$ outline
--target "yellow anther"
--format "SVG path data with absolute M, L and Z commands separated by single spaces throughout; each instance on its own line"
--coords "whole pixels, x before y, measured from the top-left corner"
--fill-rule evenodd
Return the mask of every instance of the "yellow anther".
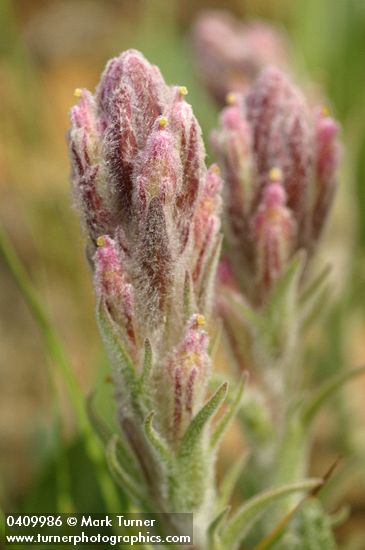
M 237 99 L 237 97 L 235 93 L 231 92 L 226 95 L 226 103 L 229 105 L 234 105 L 236 103 Z
M 80 88 L 76 88 L 74 91 L 74 96 L 78 98 L 80 98 L 82 95 L 82 89 Z
M 188 94 L 188 90 L 186 86 L 180 86 L 179 88 L 179 92 L 181 96 L 186 96 Z
M 98 247 L 104 247 L 106 245 L 106 241 L 104 236 L 100 236 L 96 239 L 96 243 Z
M 282 179 L 282 173 L 281 169 L 277 167 L 272 167 L 269 173 L 269 176 L 270 180 L 274 182 L 279 181 Z
M 221 173 L 220 166 L 219 168 L 218 164 L 213 164 L 211 167 L 212 172 L 219 175 Z
M 322 116 L 326 117 L 329 116 L 330 112 L 330 110 L 328 106 L 326 105 L 322 105 L 321 108 L 321 112 Z
M 204 316 L 205 315 L 198 314 L 196 317 L 197 326 L 202 327 L 206 325 L 206 320 Z
M 188 352 L 181 355 L 181 358 L 184 363 L 185 367 L 186 367 L 190 368 L 194 366 L 198 366 L 201 362 L 201 356 L 196 352 Z
M 168 122 L 167 118 L 162 116 L 159 120 L 159 124 L 160 128 L 165 128 L 167 126 Z

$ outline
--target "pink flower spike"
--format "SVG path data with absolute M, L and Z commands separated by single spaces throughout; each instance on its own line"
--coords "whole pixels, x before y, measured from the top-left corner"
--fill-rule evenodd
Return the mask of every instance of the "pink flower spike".
M 267 67 L 244 96 L 235 93 L 230 98 L 231 104 L 222 110 L 219 128 L 212 133 L 212 143 L 225 181 L 224 190 L 226 249 L 237 280 L 251 302 L 256 303 L 259 298 L 251 283 L 257 276 L 260 281 L 266 268 L 265 286 L 267 291 L 285 269 L 292 255 L 300 249 L 305 249 L 310 259 L 328 214 L 336 186 L 336 172 L 339 158 L 338 125 L 322 111 L 313 111 L 302 94 L 278 68 Z M 268 256 L 266 267 L 264 256 L 267 252 Z

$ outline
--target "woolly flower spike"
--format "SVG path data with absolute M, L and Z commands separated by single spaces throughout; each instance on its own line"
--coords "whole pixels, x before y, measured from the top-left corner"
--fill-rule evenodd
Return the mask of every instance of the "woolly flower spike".
M 209 92 L 219 104 L 223 106 L 228 93 L 233 91 L 242 92 L 248 89 L 263 68 L 272 64 L 285 68 L 288 63 L 287 54 L 288 48 L 282 31 L 261 22 L 243 23 L 227 12 L 221 11 L 206 11 L 201 14 L 194 25 L 192 37 L 199 73 L 204 84 Z
M 89 241 L 89 256 L 95 253 L 97 237 L 107 234 L 123 252 L 128 279 L 135 290 L 136 329 L 142 341 L 153 330 L 161 335 L 172 311 L 180 311 L 186 272 L 190 272 L 194 282 L 196 304 L 199 308 L 205 284 L 202 277 L 196 277 L 217 247 L 219 237 L 220 179 L 206 172 L 201 131 L 189 105 L 185 101 L 186 87 L 170 87 L 165 84 L 157 67 L 151 66 L 138 52 L 131 50 L 108 62 L 95 96 L 84 90 L 78 90 L 79 102 L 71 111 L 72 126 L 69 139 L 72 164 L 72 182 L 77 205 L 81 211 Z M 178 315 L 167 332 L 172 338 L 182 330 L 185 320 Z M 206 218 L 207 226 L 201 228 L 197 239 L 198 227 L 203 225 L 202 216 Z M 209 183 L 215 177 L 216 185 Z M 207 308 L 209 300 L 204 299 Z
M 221 181 L 217 165 L 207 170 L 204 161 L 205 154 L 200 128 L 190 106 L 185 100 L 187 88 L 166 85 L 157 67 L 151 66 L 140 53 L 130 50 L 109 62 L 94 96 L 85 90 L 77 90 L 78 103 L 71 111 L 71 129 L 69 135 L 73 190 L 88 238 L 88 253 L 94 272 L 94 281 L 98 304 L 99 325 L 114 368 L 113 374 L 121 428 L 145 477 L 145 484 L 163 508 L 184 511 L 201 508 L 207 504 L 208 488 L 205 473 L 212 470 L 213 459 L 201 446 L 208 446 L 204 425 L 224 396 L 222 389 L 206 410 L 204 402 L 206 385 L 210 369 L 207 327 L 221 240 L 220 231 Z M 182 482 L 190 504 L 168 492 L 169 483 L 176 487 L 171 471 L 171 456 L 184 446 L 185 431 L 190 434 L 185 443 L 196 447 L 194 469 L 188 468 L 197 489 L 188 490 L 189 481 Z M 191 427 L 195 417 L 203 407 L 205 420 Z
M 268 67 L 245 96 L 238 94 L 230 97 L 230 104 L 223 109 L 220 119 L 220 128 L 213 133 L 212 142 L 226 181 L 226 233 L 232 264 L 242 288 L 253 302 L 261 302 L 287 265 L 289 259 L 300 247 L 312 252 L 322 231 L 336 189 L 336 171 L 339 160 L 340 147 L 337 139 L 338 125 L 323 109 L 312 111 L 298 89 L 277 69 Z
M 162 419 L 168 422 L 166 429 L 170 441 L 174 444 L 179 442 L 191 420 L 198 410 L 206 389 L 206 383 L 210 361 L 208 354 L 208 338 L 205 328 L 205 319 L 203 315 L 194 314 L 188 321 L 183 338 L 168 356 L 162 369 L 161 375 L 164 385 L 161 383 L 161 400 L 167 400 L 166 406 L 170 411 L 169 417 Z M 166 385 L 173 387 L 173 392 L 166 392 Z

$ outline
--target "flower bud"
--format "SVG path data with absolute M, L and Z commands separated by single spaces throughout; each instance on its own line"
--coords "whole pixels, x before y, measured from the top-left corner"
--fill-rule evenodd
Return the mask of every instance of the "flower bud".
M 210 361 L 208 353 L 208 336 L 205 329 L 206 321 L 202 315 L 194 314 L 186 324 L 185 332 L 181 340 L 167 357 L 161 375 L 164 379 L 160 381 L 160 393 L 159 400 L 168 411 L 164 418 L 168 423 L 164 431 L 168 432 L 168 439 L 173 445 L 177 445 L 194 415 L 195 415 L 200 405 L 205 392 L 210 365 Z
M 314 146 L 313 139 L 313 123 L 311 114 L 303 96 L 279 70 L 271 67 L 266 69 L 246 97 L 247 115 L 253 134 L 253 146 L 258 176 L 262 181 L 273 166 L 277 167 L 283 172 L 283 184 L 286 190 L 288 198 L 288 204 L 300 218 L 304 217 L 309 187 L 309 182 L 313 169 Z
M 192 41 L 198 70 L 202 81 L 213 98 L 222 106 L 228 93 L 233 92 L 245 92 L 258 76 L 262 69 L 271 64 L 281 67 L 286 67 L 288 60 L 286 39 L 282 31 L 262 22 L 255 22 L 243 23 L 227 12 L 221 11 L 205 11 L 199 17 L 193 26 Z
M 271 182 L 264 188 L 262 199 L 255 214 L 252 218 L 252 224 L 251 229 L 253 242 L 255 242 L 255 262 L 256 294 L 260 302 L 263 302 L 267 294 L 281 275 L 293 251 L 294 240 L 296 235 L 296 224 L 292 212 L 286 205 L 286 193 L 280 182 Z
M 95 273 L 94 278 L 97 297 L 104 301 L 111 317 L 119 328 L 122 334 L 124 343 L 130 354 L 135 356 L 135 332 L 133 324 L 134 304 L 133 290 L 132 285 L 128 282 L 128 278 L 125 269 L 126 263 L 126 258 L 123 259 L 123 253 L 117 247 L 115 241 L 107 236 L 99 236 L 97 240 L 97 249 L 94 256 Z
M 103 154 L 108 170 L 108 175 L 119 210 L 125 214 L 123 222 L 126 226 L 129 222 L 132 210 L 132 193 L 133 189 L 132 176 L 133 168 L 138 156 L 145 145 L 157 118 L 162 115 L 165 98 L 169 94 L 169 90 L 165 83 L 157 67 L 151 66 L 137 51 L 129 50 L 119 57 L 111 60 L 108 64 L 103 74 L 96 93 L 100 123 L 103 128 Z
M 336 172 L 339 162 L 341 154 L 339 143 L 337 138 L 339 130 L 338 124 L 331 118 L 330 118 L 325 110 L 321 109 L 318 116 L 315 135 L 316 143 L 316 190 L 315 199 L 313 207 L 313 215 L 312 230 L 314 239 L 318 239 L 321 233 L 326 220 L 327 215 L 333 200 L 336 189 Z
M 72 163 L 72 172 L 71 176 L 76 203 L 81 212 L 84 223 L 92 242 L 101 234 L 111 231 L 114 224 L 113 208 L 111 206 L 112 198 L 109 190 L 105 185 L 105 173 L 102 158 L 101 141 L 94 97 L 86 90 L 77 89 L 74 94 L 79 98 L 79 104 L 73 107 L 71 115 L 72 128 L 69 133 L 69 144 Z
M 217 241 L 217 235 L 219 235 L 221 202 L 221 195 L 222 181 L 220 175 L 220 168 L 216 165 L 212 165 L 207 173 L 200 199 L 196 208 L 193 227 L 194 233 L 195 265 L 193 272 L 193 280 L 198 281 L 204 268 L 209 260 Z

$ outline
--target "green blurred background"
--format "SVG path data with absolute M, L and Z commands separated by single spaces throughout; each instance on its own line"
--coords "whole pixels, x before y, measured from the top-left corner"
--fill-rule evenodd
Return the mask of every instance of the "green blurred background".
M 341 187 L 320 255 L 320 261 L 329 260 L 333 265 L 333 297 L 330 313 L 310 336 L 308 361 L 315 379 L 323 378 L 335 369 L 357 366 L 365 362 L 364 272 L 365 224 L 365 0 L 113 0 L 0 0 L 0 207 L 1 225 L 10 238 L 51 316 L 84 394 L 91 390 L 98 379 L 104 383 L 105 360 L 94 320 L 93 294 L 77 216 L 72 207 L 68 178 L 69 170 L 65 137 L 68 126 L 68 112 L 74 101 L 73 92 L 76 87 L 94 88 L 107 59 L 130 47 L 139 48 L 151 62 L 158 64 L 168 83 L 187 85 L 190 100 L 201 124 L 207 147 L 209 132 L 216 124 L 217 110 L 200 85 L 189 40 L 190 24 L 203 8 L 224 8 L 243 18 L 262 18 L 286 29 L 292 44 L 290 54 L 299 79 L 314 81 L 323 89 L 334 114 L 341 122 L 345 152 L 341 175 Z M 74 501 L 87 511 L 99 510 L 98 488 L 77 440 L 73 416 L 61 381 L 56 374 L 52 391 L 44 345 L 37 328 L 5 264 L 0 256 L 1 293 L 0 342 L 1 379 L 0 400 L 0 498 L 4 510 L 36 510 L 57 505 L 57 488 L 61 487 L 66 504 L 70 486 Z M 313 473 L 322 473 L 334 457 L 344 453 L 343 481 L 330 506 L 351 503 L 352 516 L 337 532 L 343 548 L 365 548 L 365 380 L 363 376 L 345 390 L 340 401 L 319 420 L 313 457 Z M 242 450 L 242 441 L 233 434 L 226 442 L 222 462 Z M 56 408 L 55 394 L 61 396 Z

